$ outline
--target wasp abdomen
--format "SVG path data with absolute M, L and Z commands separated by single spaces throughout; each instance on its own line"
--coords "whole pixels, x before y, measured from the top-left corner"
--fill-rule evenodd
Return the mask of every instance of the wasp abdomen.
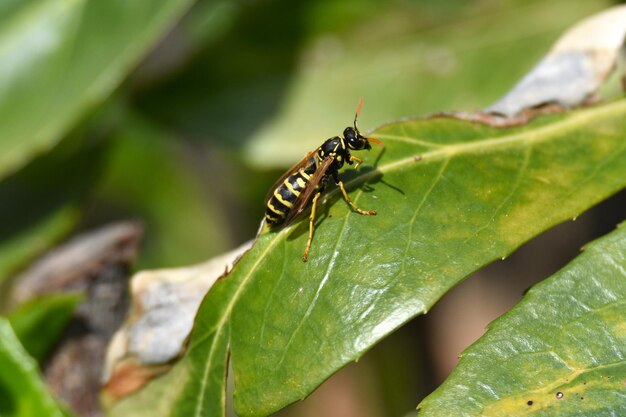
M 277 225 L 283 222 L 286 217 L 293 207 L 295 202 L 309 182 L 311 176 L 315 171 L 315 163 L 305 168 L 301 168 L 297 171 L 289 176 L 275 188 L 271 197 L 267 202 L 265 218 L 270 225 Z

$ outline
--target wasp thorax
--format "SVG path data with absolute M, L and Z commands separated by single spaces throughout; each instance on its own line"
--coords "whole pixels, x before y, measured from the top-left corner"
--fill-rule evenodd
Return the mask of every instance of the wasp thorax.
M 346 141 L 349 148 L 353 150 L 372 149 L 366 138 L 361 135 L 358 131 L 352 127 L 347 127 L 343 133 L 344 138 Z

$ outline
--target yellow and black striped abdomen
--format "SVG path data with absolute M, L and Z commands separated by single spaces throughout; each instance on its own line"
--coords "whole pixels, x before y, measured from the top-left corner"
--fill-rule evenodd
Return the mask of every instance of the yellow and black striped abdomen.
M 271 225 L 277 225 L 282 223 L 293 207 L 296 201 L 306 187 L 309 181 L 311 176 L 315 171 L 315 165 L 313 164 L 305 168 L 301 168 L 284 179 L 284 181 L 276 186 L 271 196 L 267 201 L 265 219 Z

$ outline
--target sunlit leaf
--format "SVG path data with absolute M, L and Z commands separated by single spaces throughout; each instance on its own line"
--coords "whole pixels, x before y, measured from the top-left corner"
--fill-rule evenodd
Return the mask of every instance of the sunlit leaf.
M 626 415 L 626 225 L 622 225 L 618 230 L 587 246 L 582 254 L 560 271 L 545 281 L 533 287 L 516 307 L 490 325 L 486 334 L 462 354 L 460 362 L 453 374 L 432 394 L 421 403 L 419 416 L 424 417 L 459 415 L 466 416 L 611 416 Z
M 508 255 L 523 243 L 552 226 L 576 216 L 589 207 L 626 186 L 626 101 L 622 100 L 593 108 L 540 118 L 524 126 L 504 129 L 448 118 L 435 118 L 392 123 L 377 129 L 374 133 L 386 146 L 359 154 L 365 161 L 360 173 L 344 172 L 352 199 L 362 208 L 379 210 L 376 217 L 363 217 L 349 211 L 336 189 L 323 198 L 309 263 L 301 262 L 308 231 L 307 221 L 297 222 L 291 227 L 261 235 L 253 248 L 236 264 L 232 272 L 213 286 L 200 307 L 186 358 L 176 366 L 176 377 L 165 375 L 140 394 L 149 399 L 150 388 L 166 386 L 168 380 L 177 388 L 167 396 L 175 415 L 212 416 L 223 412 L 225 399 L 224 372 L 229 344 L 231 349 L 236 384 L 235 409 L 240 416 L 265 416 L 309 394 L 315 387 L 348 362 L 358 359 L 366 350 L 412 317 L 425 312 L 448 290 L 485 264 Z
M 545 117 L 521 127 L 504 129 L 446 118 L 391 123 L 373 132 L 386 146 L 369 154 L 360 176 L 350 177 L 351 198 L 362 208 L 379 210 L 377 217 L 364 217 L 351 212 L 335 190 L 323 208 L 308 264 L 299 260 L 307 239 L 307 221 L 260 237 L 253 249 L 245 255 L 222 284 L 233 287 L 223 314 L 233 313 L 230 323 L 232 360 L 236 379 L 235 408 L 243 416 L 263 416 L 308 395 L 313 389 L 346 363 L 359 358 L 367 349 L 409 319 L 428 310 L 445 293 L 471 273 L 495 259 L 503 258 L 529 239 L 556 224 L 579 215 L 582 211 L 626 186 L 626 101 L 622 100 L 594 108 Z M 196 330 L 193 341 L 219 336 L 226 331 L 224 316 L 217 321 L 201 313 L 196 321 L 204 326 Z M 225 301 L 211 290 L 202 307 L 215 309 Z M 214 335 L 201 329 L 212 329 Z
M 0 415 L 7 417 L 60 417 L 64 415 L 48 392 L 39 375 L 36 362 L 30 358 L 19 342 L 8 321 L 0 317 Z

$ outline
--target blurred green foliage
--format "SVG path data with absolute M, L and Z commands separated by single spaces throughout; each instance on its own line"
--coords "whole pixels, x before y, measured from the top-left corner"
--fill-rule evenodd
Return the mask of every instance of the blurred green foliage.
M 502 94 L 543 55 L 562 30 L 578 20 L 611 4 L 607 0 L 501 1 L 383 1 L 283 0 L 151 1 L 7 0 L 0 3 L 0 287 L 5 295 L 9 279 L 70 232 L 129 217 L 143 220 L 147 231 L 140 267 L 165 267 L 202 261 L 253 236 L 263 213 L 263 196 L 278 174 L 319 141 L 342 130 L 350 121 L 359 96 L 366 97 L 360 126 L 368 129 L 388 120 L 444 110 L 482 108 Z M 414 403 L 406 399 L 389 399 L 390 410 L 405 410 Z
M 92 191 L 104 159 L 107 143 L 103 141 L 86 140 L 79 135 L 70 135 L 50 152 L 34 158 L 23 168 L 0 181 L 0 216 L 3 220 L 0 224 L 0 284 L 20 267 L 26 264 L 45 249 L 53 242 L 69 232 L 78 219 L 86 197 Z M 89 129 L 90 134 L 94 134 L 94 130 Z
M 148 225 L 146 246 L 143 253 L 155 265 L 171 265 L 195 262 L 206 258 L 209 254 L 228 249 L 232 243 L 222 215 L 216 208 L 220 205 L 209 197 L 218 194 L 213 184 L 204 182 L 186 166 L 186 159 L 193 160 L 192 150 L 183 148 L 178 140 L 141 117 L 131 114 L 126 122 L 112 136 L 107 168 L 102 177 L 98 198 L 104 201 L 103 205 L 95 204 L 95 209 L 107 212 L 115 211 L 121 213 L 141 213 L 141 219 Z M 203 156 L 202 150 L 198 149 L 197 161 Z M 153 236 L 160 236 L 168 238 L 153 239 Z
M 47 391 L 47 389 L 41 380 L 35 362 L 28 355 L 20 343 L 8 321 L 0 317 L 0 371 L 0 415 L 8 417 L 60 417 L 64 414 Z
M 42 296 L 25 303 L 8 315 L 9 322 L 24 348 L 29 355 L 41 363 L 54 346 L 71 318 L 75 308 L 83 299 L 81 294 L 67 293 L 69 294 L 55 294 Z

